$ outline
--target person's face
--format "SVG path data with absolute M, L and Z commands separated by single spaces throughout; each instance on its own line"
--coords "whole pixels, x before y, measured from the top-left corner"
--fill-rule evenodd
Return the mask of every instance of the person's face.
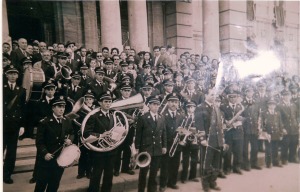
M 104 77 L 104 74 L 100 73 L 96 73 L 95 77 L 98 81 L 102 82 Z
M 76 51 L 75 47 L 76 48 L 74 44 L 69 44 L 67 48 L 69 48 L 74 52 L 75 49 Z
M 196 108 L 194 107 L 196 106 L 191 106 L 187 107 L 187 110 L 188 114 L 193 114 Z
M 6 76 L 9 82 L 14 83 L 15 83 L 18 77 L 18 73 L 14 72 L 9 72 L 11 73 L 6 74 Z
M 53 87 L 47 87 L 49 88 L 45 89 L 45 95 L 51 98 L 54 96 L 55 92 L 55 88 Z
M 154 51 L 154 55 L 157 56 L 161 55 L 160 54 L 160 53 L 159 49 L 155 49 Z
M 254 91 L 251 89 L 247 91 L 246 94 L 247 99 L 248 98 L 252 98 L 254 94 Z
M 81 56 L 84 57 L 86 56 L 87 52 L 87 50 L 85 49 L 81 49 Z
M 105 66 L 107 70 L 112 70 L 112 64 L 106 64 Z
M 54 43 L 53 46 L 53 48 L 56 52 L 58 48 L 58 44 Z
M 120 61 L 120 57 L 119 56 L 115 56 L 114 59 L 114 61 L 113 61 L 115 65 L 119 65 Z
M 149 110 L 153 113 L 157 113 L 160 105 L 156 103 L 152 103 L 150 104 L 149 105 Z
M 170 47 L 172 48 L 168 49 L 169 53 L 172 54 L 175 52 L 175 47 Z
M 198 62 L 200 61 L 200 56 L 195 56 L 195 61 Z
M 132 55 L 128 57 L 128 61 L 134 61 L 134 57 Z
M 149 74 L 151 69 L 149 68 L 151 67 L 146 67 L 145 69 L 144 67 L 144 72 L 147 74 Z
M 173 90 L 173 86 L 171 85 L 165 85 L 164 87 L 166 92 L 171 93 Z
M 46 51 L 48 52 L 44 52 L 43 55 L 43 60 L 48 62 L 49 60 L 50 62 L 51 56 L 50 52 Z
M 64 45 L 60 44 L 60 46 L 59 44 L 57 48 L 58 52 L 64 52 L 65 50 L 65 49 Z M 71 50 L 71 52 L 72 52 L 72 51 Z
M 48 49 L 50 53 L 51 56 L 55 55 L 54 54 L 54 47 L 48 47 Z
M 39 45 L 39 49 L 42 53 L 43 52 L 48 49 L 47 48 L 47 47 L 45 43 L 40 43 Z
M 55 116 L 59 117 L 63 116 L 65 109 L 65 105 L 56 105 L 52 107 L 53 112 L 55 115 Z
M 268 104 L 268 109 L 272 111 L 274 111 L 276 107 L 276 105 L 274 104 Z
M 117 49 L 116 51 L 115 48 L 112 52 L 112 55 L 118 55 Z
M 25 39 L 20 39 L 18 42 L 19 46 L 22 50 L 26 50 L 27 46 L 27 40 Z
M 186 58 L 190 57 L 190 53 L 187 53 L 185 54 Z
M 133 64 L 129 64 L 128 67 L 128 69 L 132 70 L 133 68 Z
M 145 60 L 149 60 L 150 58 L 150 54 L 148 53 L 147 52 L 144 56 Z
M 13 44 L 12 46 L 12 50 L 15 50 L 19 48 L 18 44 Z
M 266 88 L 265 86 L 259 86 L 258 89 L 259 92 L 265 92 Z
M 90 67 L 93 68 L 97 67 L 96 66 L 96 61 L 94 60 L 93 59 L 90 63 Z
M 3 69 L 8 65 L 11 63 L 9 59 L 5 57 L 3 57 L 2 62 L 3 60 L 2 65 Z
M 204 79 L 202 79 L 198 81 L 198 85 L 203 86 L 204 86 L 205 82 Z
M 102 53 L 103 56 L 107 58 L 109 55 L 109 51 L 106 49 L 104 49 Z
M 167 106 L 168 104 L 168 109 L 170 109 L 172 111 L 178 110 L 177 109 L 179 105 L 179 101 L 175 100 L 170 100 L 172 101 L 168 101 Z
M 206 94 L 205 95 L 205 100 L 209 102 L 209 103 L 213 103 L 215 98 L 215 91 L 213 90 L 208 90 L 210 91 Z
M 134 50 L 130 50 L 130 55 L 135 56 L 135 51 Z
M 125 52 L 122 52 L 120 56 L 122 60 L 126 60 L 127 56 Z
M 87 71 L 89 70 L 86 69 L 82 69 L 80 70 L 83 75 L 87 75 Z
M 130 46 L 125 46 L 125 51 L 128 55 L 130 52 Z
M 236 103 L 238 99 L 239 98 L 235 95 L 233 96 L 229 96 L 229 98 L 228 98 L 230 103 L 235 104 L 236 104 Z
M 283 101 L 288 102 L 291 100 L 291 95 L 289 94 L 285 95 L 282 96 Z
M 162 55 L 166 53 L 166 48 L 161 48 L 160 52 L 161 52 Z
M 10 45 L 8 44 L 3 44 L 3 53 L 8 53 L 10 50 Z
M 149 97 L 150 96 L 152 92 L 152 88 L 143 88 L 142 90 L 143 94 L 145 97 Z
M 61 65 L 65 66 L 67 62 L 67 57 L 60 57 L 58 60 Z
M 94 102 L 94 98 L 90 97 L 85 97 L 85 104 L 90 107 L 92 106 Z
M 186 56 L 182 56 L 180 59 L 182 63 L 186 63 Z
M 168 73 L 164 75 L 164 79 L 171 79 L 172 78 L 172 74 L 170 73 Z
M 107 111 L 109 110 L 112 103 L 112 100 L 107 100 L 105 99 L 101 101 L 100 100 L 99 104 L 102 110 Z
M 37 46 L 33 46 L 33 54 L 39 53 L 39 47 Z
M 191 63 L 191 59 L 189 58 L 185 61 L 189 64 Z
M 176 77 L 176 81 L 179 82 L 181 82 L 183 78 L 181 77 L 183 76 L 179 75 Z
M 203 57 L 202 60 L 204 63 L 208 62 L 208 58 L 207 57 Z
M 26 50 L 31 56 L 33 53 L 33 47 L 30 45 L 28 45 Z
M 191 81 L 190 80 L 187 84 L 187 88 L 190 90 L 193 90 L 195 86 L 195 82 Z
M 97 53 L 96 57 L 97 59 L 97 61 L 102 61 L 103 60 L 103 56 L 102 53 Z
M 78 86 L 81 80 L 81 78 L 72 78 L 71 81 L 74 86 Z
M 128 64 L 127 66 L 123 66 L 121 67 L 122 71 L 127 72 L 128 70 Z
M 133 90 L 129 89 L 123 89 L 125 90 L 121 90 L 121 93 L 124 98 L 129 98 L 131 94 L 131 91 Z

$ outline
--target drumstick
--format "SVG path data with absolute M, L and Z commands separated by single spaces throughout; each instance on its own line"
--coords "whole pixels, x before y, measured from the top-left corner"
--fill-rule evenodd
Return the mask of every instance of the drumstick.
M 64 142 L 64 144 L 55 151 L 54 151 L 52 155 L 53 155 L 58 152 L 61 148 L 65 147 L 66 144 Z M 66 139 L 70 138 L 69 137 L 69 134 L 68 134 Z

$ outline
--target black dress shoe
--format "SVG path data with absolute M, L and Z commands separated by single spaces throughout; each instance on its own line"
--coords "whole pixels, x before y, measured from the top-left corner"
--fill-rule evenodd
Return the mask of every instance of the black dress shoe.
M 186 180 L 181 180 L 181 184 L 182 182 L 184 185 L 185 181 Z
M 282 168 L 283 166 L 280 164 L 274 164 L 274 167 L 278 167 Z
M 9 177 L 10 178 L 4 178 L 3 181 L 4 183 L 9 184 L 13 184 L 13 180 Z
M 86 173 L 86 176 L 89 180 L 90 178 L 90 173 Z
M 268 168 L 271 168 L 271 165 L 269 164 L 265 166 Z
M 237 170 L 233 170 L 233 173 L 236 173 L 242 175 L 242 173 L 240 169 L 235 169 Z
M 134 175 L 136 173 L 134 171 L 130 170 L 126 171 L 122 171 L 122 173 L 126 173 L 130 175 Z
M 36 179 L 35 178 L 31 178 L 29 181 L 30 184 L 36 183 Z
M 221 171 L 218 175 L 219 178 L 226 178 L 226 175 L 222 172 Z
M 178 189 L 180 188 L 176 185 L 168 185 L 169 188 L 174 189 Z
M 82 174 L 78 174 L 76 178 L 76 179 L 80 179 L 84 177 L 86 175 Z
M 163 188 L 159 188 L 159 192 L 165 192 L 166 188 L 167 187 L 161 187 Z
M 195 178 L 193 179 L 188 179 L 191 181 L 195 182 L 199 182 L 199 179 Z
M 246 171 L 250 171 L 250 168 L 248 167 L 243 167 L 242 169 Z
M 250 167 L 254 169 L 261 170 L 262 168 L 260 166 L 256 165 Z
M 117 176 L 115 177 L 119 176 L 119 172 L 115 171 L 117 172 L 114 172 L 114 176 Z
M 282 165 L 287 165 L 288 164 L 286 160 L 284 161 L 282 161 Z

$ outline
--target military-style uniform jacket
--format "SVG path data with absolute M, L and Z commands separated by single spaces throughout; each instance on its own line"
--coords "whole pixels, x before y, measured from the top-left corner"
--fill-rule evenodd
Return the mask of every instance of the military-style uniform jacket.
M 35 122 L 34 124 L 37 126 L 40 120 L 41 120 L 47 116 L 51 116 L 53 112 L 52 111 L 52 106 L 47 102 L 46 97 L 45 95 L 42 99 L 41 99 L 36 103 L 35 114 L 34 120 Z
M 223 139 L 224 137 L 222 125 L 222 116 L 221 112 L 219 108 L 215 108 L 207 103 L 208 102 L 203 102 L 198 108 L 197 106 L 196 117 L 196 124 L 199 124 L 200 130 L 205 132 L 205 136 L 199 139 L 202 141 L 203 140 L 207 140 L 209 145 L 213 147 L 222 147 L 223 145 Z
M 204 97 L 203 93 L 197 92 L 196 89 L 194 91 L 191 96 L 187 90 L 186 88 L 183 92 L 186 96 L 187 94 L 187 97 L 189 97 L 184 99 L 188 99 L 192 101 L 195 101 L 197 105 L 199 105 L 204 101 Z
M 269 110 L 265 110 L 267 111 L 262 112 L 262 117 L 261 119 L 263 131 L 265 131 L 269 134 L 271 135 L 271 140 L 280 140 L 280 137 L 282 137 L 282 130 L 283 126 L 281 121 L 281 117 L 279 112 L 275 110 L 273 114 L 271 114 Z
M 108 90 L 108 86 L 107 82 L 103 81 L 100 85 L 96 80 L 97 79 L 95 79 L 91 81 L 88 85 L 87 89 L 91 89 L 94 94 L 95 98 L 100 98 L 101 95 Z
M 254 99 L 252 99 L 252 101 L 246 99 L 246 97 L 245 97 L 242 102 L 242 104 L 245 108 L 244 113 L 243 111 L 242 115 L 245 119 L 244 118 L 243 125 L 244 133 L 247 134 L 253 134 L 258 135 L 258 123 L 259 113 L 261 113 L 258 106 L 257 107 L 256 100 Z
M 8 82 L 5 82 L 3 86 L 3 131 L 6 132 L 19 132 L 19 128 L 24 126 L 24 117 L 25 107 L 26 97 L 26 93 L 25 89 L 21 87 L 16 84 L 13 91 L 10 88 Z
M 235 109 L 235 110 L 232 109 L 228 102 L 224 104 L 221 104 L 220 109 L 223 112 L 225 121 L 230 121 L 242 108 L 241 104 L 236 104 Z M 229 128 L 233 128 L 229 130 L 233 132 L 232 133 L 233 139 L 234 139 L 238 140 L 243 139 L 244 135 L 243 128 L 241 124 L 240 126 L 234 127 L 236 128 L 230 127 L 226 127 Z
M 279 110 L 281 115 L 281 120 L 284 127 L 282 128 L 286 129 L 288 134 L 291 135 L 298 135 L 299 133 L 299 127 L 298 129 L 299 121 L 299 114 L 297 110 L 297 108 L 295 104 L 291 102 L 289 106 L 288 106 L 283 102 L 281 102 L 278 107 Z
M 161 156 L 162 154 L 162 148 L 166 148 L 167 147 L 166 136 L 166 128 L 165 121 L 164 117 L 158 115 L 157 122 L 154 121 L 149 111 L 143 115 L 139 117 L 137 124 L 136 133 L 135 143 L 136 149 L 139 149 L 139 152 L 144 152 L 144 151 L 148 152 L 151 156 Z
M 182 123 L 184 119 L 184 115 L 177 111 L 175 116 L 174 118 L 172 113 L 171 115 L 168 109 L 167 109 L 163 112 L 162 116 L 164 117 L 166 126 L 166 130 L 167 144 L 167 153 L 168 153 L 172 145 L 177 134 L 177 132 L 176 131 L 179 126 L 181 126 Z M 177 150 L 181 150 L 179 146 L 179 144 Z
M 75 102 L 83 96 L 84 92 L 84 88 L 78 85 L 76 88 L 77 90 L 74 92 L 72 89 L 72 85 L 70 84 L 67 89 L 68 97 L 75 101 Z
M 63 117 L 62 122 L 63 123 L 59 124 L 56 119 L 53 115 L 48 116 L 41 120 L 38 126 L 37 133 L 36 143 L 37 151 L 40 161 L 40 166 L 44 166 L 47 167 L 52 166 L 56 166 L 56 158 L 60 155 L 61 151 L 61 150 L 54 154 L 54 158 L 50 161 L 46 161 L 44 158 L 47 153 L 51 153 L 52 154 L 64 144 L 64 140 L 68 138 L 72 141 L 73 141 L 74 135 L 72 126 L 72 122 L 71 120 L 64 117 Z

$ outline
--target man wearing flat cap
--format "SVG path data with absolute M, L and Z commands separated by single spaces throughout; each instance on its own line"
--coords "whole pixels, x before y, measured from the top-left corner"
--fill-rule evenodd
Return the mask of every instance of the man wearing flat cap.
M 72 121 L 64 117 L 63 115 L 65 111 L 66 102 L 64 96 L 58 96 L 51 100 L 50 104 L 52 107 L 52 114 L 48 116 L 41 120 L 38 126 L 37 133 L 36 144 L 38 157 L 37 174 L 36 180 L 35 192 L 50 191 L 58 191 L 59 186 L 62 175 L 63 175 L 64 169 L 57 164 L 57 160 L 62 150 L 63 145 L 67 146 L 71 145 L 73 140 L 74 136 L 72 125 Z
M 113 173 L 113 169 L 117 152 L 117 149 L 106 152 L 102 152 L 90 151 L 90 154 L 92 162 L 92 170 L 89 185 L 88 192 L 98 192 L 100 187 L 100 181 L 103 176 L 103 183 L 102 181 L 101 191 L 110 192 L 112 187 Z M 98 102 L 100 106 L 100 111 L 95 113 L 95 114 L 90 116 L 87 121 L 85 129 L 83 134 L 84 138 L 93 137 L 98 137 L 96 138 L 108 136 L 111 134 L 110 131 L 113 127 L 114 123 L 114 119 L 112 113 L 110 109 L 112 102 L 111 92 L 107 91 L 102 93 L 98 98 Z M 97 141 L 91 144 L 95 146 L 96 148 L 98 143 Z
M 17 148 L 17 142 L 19 136 L 23 135 L 25 123 L 24 118 L 26 95 L 25 89 L 21 87 L 16 84 L 18 78 L 19 72 L 13 65 L 8 65 L 5 70 L 5 74 L 7 79 L 7 81 L 3 83 L 3 151 L 7 150 L 6 151 L 6 155 L 4 159 L 3 172 L 3 182 L 8 184 L 12 184 L 14 182 L 11 178 L 15 165 Z
M 181 113 L 177 110 L 179 109 L 180 97 L 177 93 L 173 92 L 166 97 L 167 104 L 167 108 L 162 114 L 165 120 L 166 127 L 167 147 L 167 153 L 163 155 L 161 159 L 160 176 L 160 191 L 164 191 L 168 187 L 174 189 L 180 188 L 176 185 L 178 176 L 178 172 L 180 163 L 181 151 L 181 147 L 178 145 L 177 149 L 175 150 L 174 154 L 171 154 L 170 150 L 177 134 L 177 129 L 182 123 L 185 115 Z M 180 138 L 180 136 L 177 137 Z
M 157 183 L 156 178 L 158 170 L 160 166 L 161 156 L 167 153 L 167 148 L 166 150 L 167 145 L 165 123 L 164 117 L 158 114 L 158 111 L 161 100 L 158 96 L 150 96 L 147 101 L 149 109 L 149 112 L 147 112 L 143 115 L 139 117 L 137 124 L 135 143 L 137 153 L 146 152 L 151 156 L 151 160 L 150 165 L 140 168 L 138 183 L 138 191 L 143 192 L 146 187 L 146 180 L 149 169 L 150 169 L 150 174 L 149 174 L 147 190 L 149 192 L 157 192 Z

